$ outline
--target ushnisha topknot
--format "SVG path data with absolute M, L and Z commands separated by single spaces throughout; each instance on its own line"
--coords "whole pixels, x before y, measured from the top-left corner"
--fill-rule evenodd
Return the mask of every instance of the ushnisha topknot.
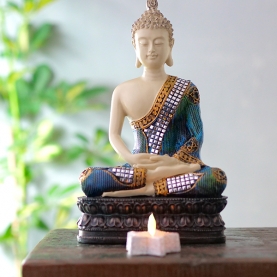
M 156 0 L 147 0 L 146 7 L 148 9 L 156 9 L 157 11 L 158 5 L 158 1 Z
M 158 1 L 156 0 L 147 0 L 147 6 L 148 10 L 145 11 L 138 20 L 136 20 L 132 26 L 131 32 L 132 34 L 132 43 L 134 47 L 135 45 L 135 33 L 137 30 L 144 29 L 157 29 L 161 28 L 167 30 L 169 34 L 169 43 L 172 48 L 173 44 L 173 30 L 172 25 L 168 19 L 164 17 L 162 13 L 157 9 L 158 7 Z

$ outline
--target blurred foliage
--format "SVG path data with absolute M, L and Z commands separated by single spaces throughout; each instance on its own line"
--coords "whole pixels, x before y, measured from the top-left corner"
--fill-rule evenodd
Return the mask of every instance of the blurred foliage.
M 84 165 L 90 166 L 98 163 L 108 165 L 114 165 L 117 157 L 108 141 L 107 131 L 100 129 L 91 132 L 91 139 L 80 133 L 75 135 L 75 143 L 63 145 L 60 135 L 61 131 L 50 119 L 45 118 L 44 107 L 50 108 L 53 113 L 65 116 L 69 113 L 77 113 L 89 109 L 97 109 L 105 107 L 95 99 L 100 94 L 108 91 L 105 86 L 89 87 L 85 81 L 70 83 L 65 81 L 57 82 L 53 71 L 50 66 L 46 64 L 30 65 L 33 53 L 38 53 L 46 44 L 51 43 L 54 27 L 51 23 L 44 23 L 37 25 L 32 23 L 33 17 L 42 9 L 55 0 L 20 0 L 18 1 L 5 1 L 0 7 L 0 62 L 7 67 L 6 73 L 0 76 L 0 97 L 1 113 L 5 113 L 8 120 L 10 144 L 4 156 L 0 158 L 0 183 L 8 182 L 12 186 L 16 187 L 16 194 L 19 195 L 16 217 L 12 219 L 8 227 L 0 236 L 0 243 L 10 247 L 18 266 L 27 253 L 27 248 L 30 232 L 36 230 L 47 231 L 53 228 L 72 227 L 71 220 L 72 207 L 76 205 L 76 191 L 80 191 L 79 185 L 74 183 L 67 186 L 56 184 L 46 188 L 39 187 L 43 174 L 45 164 L 66 164 L 79 160 L 83 161 Z M 17 17 L 16 33 L 11 34 L 8 27 L 10 21 L 13 17 Z

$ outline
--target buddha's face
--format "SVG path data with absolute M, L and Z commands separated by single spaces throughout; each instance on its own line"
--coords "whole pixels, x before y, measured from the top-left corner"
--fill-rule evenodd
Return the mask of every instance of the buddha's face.
M 169 35 L 167 29 L 141 29 L 136 31 L 135 36 L 135 49 L 137 57 L 142 64 L 143 65 L 148 68 L 154 69 L 162 67 L 165 63 L 169 56 L 171 52 L 172 48 L 169 43 Z

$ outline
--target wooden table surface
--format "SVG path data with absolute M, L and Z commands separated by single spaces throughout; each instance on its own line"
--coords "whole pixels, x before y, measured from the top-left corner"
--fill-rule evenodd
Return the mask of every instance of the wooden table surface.
M 76 238 L 78 230 L 59 229 L 51 231 L 35 248 L 28 256 L 23 263 L 23 277 L 83 277 L 87 276 L 92 277 L 149 277 L 213 277 L 236 277 L 277 276 L 277 228 L 232 228 L 225 231 L 226 239 L 226 244 L 202 245 L 183 245 L 180 253 L 170 254 L 163 258 L 150 256 L 141 256 L 129 257 L 126 252 L 124 245 L 94 245 L 78 244 Z

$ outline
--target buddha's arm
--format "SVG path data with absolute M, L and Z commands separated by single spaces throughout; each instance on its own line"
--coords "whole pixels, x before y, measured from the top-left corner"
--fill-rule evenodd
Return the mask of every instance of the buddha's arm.
M 199 156 L 203 141 L 203 126 L 201 117 L 200 106 L 200 97 L 199 92 L 197 88 L 194 84 L 191 84 L 190 92 L 189 93 L 194 96 L 191 96 L 188 100 L 188 106 L 186 110 L 186 122 L 187 128 L 192 137 L 196 139 L 198 146 L 196 150 L 194 151 L 198 153 Z
M 120 90 L 119 92 L 117 88 L 113 93 L 111 105 L 110 117 L 109 132 L 109 139 L 111 144 L 114 149 L 122 158 L 128 162 L 128 158 L 131 153 L 130 152 L 123 141 L 121 137 L 121 133 L 124 119 L 126 115 L 121 103 L 120 98 Z
M 175 158 L 185 163 L 193 164 L 197 164 L 201 166 L 205 165 L 200 158 L 200 151 L 202 146 L 203 140 L 203 126 L 201 118 L 200 108 L 199 104 L 200 102 L 200 98 L 198 90 L 195 85 L 191 83 L 189 89 L 184 99 L 186 101 L 185 105 L 186 105 L 184 118 L 186 119 L 185 123 L 185 127 L 190 135 L 185 142 L 177 151 L 173 156 Z

